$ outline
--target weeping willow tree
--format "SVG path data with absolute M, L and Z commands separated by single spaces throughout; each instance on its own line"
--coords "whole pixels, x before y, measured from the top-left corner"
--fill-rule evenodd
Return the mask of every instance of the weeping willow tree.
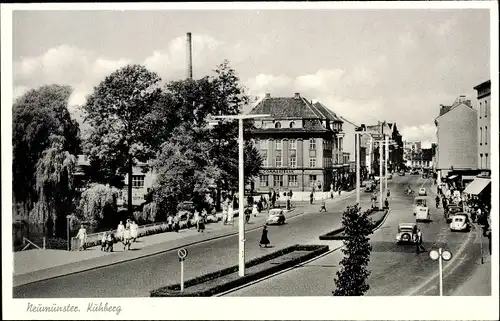
M 92 225 L 99 225 L 106 217 L 116 213 L 116 202 L 119 192 L 119 190 L 106 184 L 106 185 L 95 183 L 82 193 L 80 200 L 78 211 L 78 219 L 85 221 Z
M 30 214 L 30 222 L 42 224 L 48 229 L 50 234 L 63 235 L 65 230 L 66 215 L 73 213 L 73 199 L 75 195 L 73 180 L 73 176 L 76 165 L 76 157 L 64 149 L 65 140 L 63 136 L 53 135 L 49 137 L 51 143 L 50 147 L 43 151 L 41 157 L 37 162 L 35 175 L 36 179 L 36 189 L 38 198 Z
M 151 202 L 149 203 L 144 205 L 143 207 L 143 211 L 141 212 L 136 212 L 140 215 L 134 216 L 137 221 L 141 223 L 148 223 L 155 222 L 157 217 L 158 209 L 157 203 L 155 202 Z

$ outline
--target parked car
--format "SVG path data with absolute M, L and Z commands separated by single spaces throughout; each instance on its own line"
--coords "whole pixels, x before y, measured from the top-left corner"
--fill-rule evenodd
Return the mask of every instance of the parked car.
M 448 205 L 448 210 L 445 214 L 446 221 L 447 223 L 451 223 L 455 214 L 463 212 L 462 207 L 454 205 L 450 205 L 449 207 Z
M 458 213 L 454 215 L 450 224 L 450 230 L 453 231 L 465 231 L 469 232 L 471 229 L 471 224 L 468 215 L 465 213 Z
M 365 188 L 365 192 L 373 192 L 375 189 L 376 185 L 374 184 L 369 184 L 371 185 L 367 185 Z
M 418 194 L 420 196 L 427 196 L 426 188 L 420 188 Z
M 417 225 L 414 223 L 400 223 L 398 227 L 398 232 L 396 236 L 396 240 L 398 245 L 403 243 L 407 243 L 414 244 L 416 241 L 415 236 L 417 232 Z
M 284 224 L 286 219 L 282 209 L 273 209 L 271 210 L 270 210 L 268 218 L 266 222 L 266 225 L 274 225 L 272 224 L 280 225 Z

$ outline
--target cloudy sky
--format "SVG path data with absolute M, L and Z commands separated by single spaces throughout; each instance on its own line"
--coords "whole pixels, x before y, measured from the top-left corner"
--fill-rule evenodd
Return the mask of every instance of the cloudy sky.
M 14 97 L 29 89 L 50 83 L 69 84 L 75 88 L 70 103 L 74 105 L 82 104 L 89 93 L 107 74 L 128 63 L 141 63 L 162 76 L 165 81 L 185 77 L 186 63 L 185 41 L 187 32 L 193 33 L 193 52 L 194 78 L 202 78 L 224 59 L 228 59 L 239 74 L 241 80 L 253 96 L 263 96 L 267 91 L 273 96 L 291 96 L 296 92 L 311 100 L 319 100 L 337 113 L 354 122 L 369 124 L 381 120 L 396 121 L 406 140 L 422 140 L 426 146 L 435 139 L 435 127 L 433 121 L 437 115 L 440 104 L 450 104 L 463 93 L 475 103 L 474 86 L 490 78 L 490 57 L 489 12 L 485 10 L 344 10 L 288 11 L 283 10 L 223 11 L 16 11 L 13 15 Z

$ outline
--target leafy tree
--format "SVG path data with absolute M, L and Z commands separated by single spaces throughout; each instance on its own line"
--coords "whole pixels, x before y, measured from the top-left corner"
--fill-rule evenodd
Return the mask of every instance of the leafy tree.
M 370 288 L 367 283 L 367 279 L 370 273 L 367 267 L 370 259 L 371 247 L 369 243 L 369 237 L 372 233 L 373 223 L 367 212 L 361 213 L 361 208 L 357 204 L 353 206 L 348 206 L 344 213 L 342 222 L 344 229 L 345 236 L 343 252 L 344 256 L 340 263 L 341 269 L 336 273 L 336 277 L 334 281 L 336 287 L 332 294 L 335 296 L 362 296 Z
M 68 101 L 72 91 L 69 86 L 55 85 L 47 85 L 29 91 L 17 99 L 13 105 L 13 192 L 16 201 L 24 204 L 25 211 L 29 211 L 38 198 L 36 187 L 36 170 L 37 164 L 44 151 L 52 145 L 49 136 L 60 136 L 64 138 L 62 150 L 76 156 L 80 151 L 79 127 L 77 122 L 71 118 L 68 108 Z
M 116 213 L 116 201 L 118 196 L 119 190 L 109 185 L 105 185 L 96 183 L 92 183 L 90 187 L 83 192 L 80 199 L 78 214 L 78 218 L 83 221 L 87 221 L 92 225 L 96 225 L 103 221 L 108 216 Z
M 66 215 L 73 212 L 72 204 L 75 195 L 73 185 L 73 176 L 76 164 L 76 157 L 68 152 L 63 150 L 64 146 L 64 138 L 60 136 L 51 136 L 49 140 L 52 142 L 51 147 L 45 150 L 37 163 L 36 174 L 36 187 L 38 195 L 38 199 L 33 209 L 30 214 L 30 221 L 33 223 L 43 223 L 49 225 L 50 231 L 55 224 L 57 235 L 62 235 L 66 222 Z
M 92 163 L 102 169 L 101 179 L 111 182 L 116 175 L 128 174 L 128 207 L 129 215 L 132 215 L 132 171 L 134 164 L 138 161 L 148 161 L 155 153 L 158 147 L 158 129 L 164 120 L 154 116 L 158 111 L 158 103 L 162 98 L 159 76 L 140 65 L 128 65 L 114 72 L 105 78 L 94 90 L 83 107 L 85 114 L 85 120 L 90 125 L 89 136 L 85 145 L 85 150 Z

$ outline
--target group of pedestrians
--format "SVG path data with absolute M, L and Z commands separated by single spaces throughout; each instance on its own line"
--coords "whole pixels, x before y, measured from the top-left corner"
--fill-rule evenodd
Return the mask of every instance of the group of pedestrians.
M 124 246 L 124 250 L 130 250 L 131 244 L 136 242 L 136 240 L 138 236 L 138 231 L 139 227 L 137 223 L 131 219 L 127 219 L 125 226 L 121 220 L 117 228 L 116 236 L 119 242 L 120 240 Z M 112 248 L 111 246 L 111 250 L 112 252 Z M 112 233 L 111 230 L 110 233 Z

